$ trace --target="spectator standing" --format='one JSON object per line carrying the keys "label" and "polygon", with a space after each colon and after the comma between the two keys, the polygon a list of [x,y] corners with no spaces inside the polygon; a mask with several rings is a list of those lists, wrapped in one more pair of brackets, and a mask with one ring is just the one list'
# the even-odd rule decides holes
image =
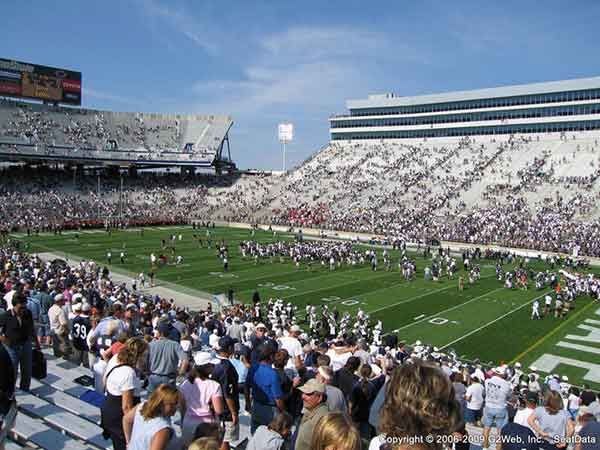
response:
{"label": "spectator standing", "polygon": [[506,370],[502,367],[497,367],[493,369],[493,376],[485,381],[485,405],[483,415],[483,423],[484,427],[483,434],[483,449],[488,448],[489,444],[489,435],[493,425],[500,431],[508,421],[508,413],[507,404],[512,394],[512,389],[509,382],[504,379]]}
{"label": "spectator standing", "polygon": [[5,434],[9,431],[13,424],[7,421],[8,415],[12,409],[16,407],[14,396],[16,384],[16,379],[11,356],[4,345],[0,345],[0,367],[4,368],[0,372],[0,450],[4,449],[3,445]]}
{"label": "spectator standing", "polygon": [[293,422],[292,416],[284,412],[284,413],[277,415],[268,426],[263,425],[259,426],[254,434],[250,439],[246,447],[246,450],[283,450],[286,440],[290,434]]}
{"label": "spectator standing", "polygon": [[243,341],[244,330],[240,322],[240,318],[236,316],[237,317],[234,317],[232,325],[228,328],[227,333],[228,336],[240,343],[244,342]]}
{"label": "spectator standing", "polygon": [[51,333],[49,325],[49,318],[48,313],[54,302],[52,296],[48,292],[48,288],[45,283],[41,283],[38,293],[38,297],[40,301],[41,308],[40,315],[40,327],[38,331],[38,334],[40,345],[51,345]]}
{"label": "spectator standing", "polygon": [[585,414],[579,414],[578,421],[581,425],[581,429],[579,430],[578,435],[581,439],[575,444],[574,450],[597,450],[600,446],[600,424],[592,414],[587,413]]}
{"label": "spectator standing", "polygon": [[182,395],[182,446],[185,447],[193,440],[197,426],[203,423],[212,423],[219,424],[221,415],[223,414],[224,405],[222,390],[218,382],[209,378],[217,361],[207,352],[198,352],[194,358],[195,365],[188,374],[187,378],[181,385],[179,389]]}
{"label": "spectator standing", "polygon": [[128,450],[165,450],[175,434],[171,424],[171,418],[175,413],[180,402],[180,394],[176,388],[169,385],[160,385],[152,394],[147,401],[132,409],[123,417],[123,426]]}
{"label": "spectator standing", "polygon": [[470,376],[470,383],[466,390],[465,395],[466,404],[465,413],[465,422],[475,424],[482,418],[482,410],[484,402],[484,388],[477,376]]}
{"label": "spectator standing", "polygon": [[343,392],[347,402],[349,403],[352,390],[359,378],[356,373],[360,365],[360,358],[352,356],[347,360],[345,366],[335,372],[334,381],[334,385],[340,389]]}
{"label": "spectator standing", "polygon": [[289,335],[279,339],[280,344],[280,348],[286,350],[290,358],[288,361],[286,368],[290,369],[294,369],[302,364],[303,358],[303,348],[298,338],[302,332],[298,325],[292,325],[289,330]]}
{"label": "spectator standing", "polygon": [[383,373],[377,377],[372,379],[373,370],[369,364],[363,364],[360,369],[360,378],[354,386],[352,390],[349,404],[350,408],[350,413],[353,421],[359,428],[361,438],[367,440],[371,439],[373,432],[372,428],[368,421],[369,417],[370,408],[378,393],[385,381],[385,370],[382,371]]}
{"label": "spectator standing", "polygon": [[68,336],[69,332],[67,316],[64,310],[64,298],[63,294],[57,294],[54,299],[54,305],[49,309],[48,314],[53,346],[54,356],[59,357],[65,356],[66,357],[70,354]]}
{"label": "spectator standing", "polygon": [[114,450],[126,450],[126,439],[123,428],[123,418],[139,401],[141,383],[135,369],[142,359],[149,345],[143,339],[131,338],[127,342],[125,347],[108,362],[104,379],[107,397],[101,408],[101,425],[104,431],[104,436],[112,440]]}
{"label": "spectator standing", "polygon": [[22,294],[16,293],[12,298],[12,309],[8,311],[0,316],[0,339],[11,359],[15,380],[20,366],[21,375],[20,382],[20,389],[27,392],[30,388],[32,368],[32,343],[35,341],[36,348],[40,348],[35,336],[32,314],[27,308],[27,300]]}
{"label": "spectator standing", "polygon": [[320,366],[317,370],[316,379],[324,384],[325,386],[326,401],[330,412],[338,412],[346,414],[348,413],[348,406],[343,392],[338,388],[332,385],[333,377],[333,370],[328,366]]}
{"label": "spectator standing", "polygon": [[[399,439],[431,436],[434,442],[426,447],[430,449],[437,450],[442,448],[440,436],[449,436],[462,426],[462,415],[451,382],[442,370],[434,365],[417,360],[410,364],[404,364],[394,371],[386,389],[385,400],[380,412],[380,422],[379,433]],[[371,440],[369,450],[379,450],[385,442],[378,436]]]}
{"label": "spectator standing", "polygon": [[525,408],[520,409],[517,411],[513,420],[514,423],[524,426],[534,431],[534,429],[529,425],[528,420],[531,415],[535,410],[537,406],[538,398],[538,394],[533,392],[528,392],[526,396],[525,404]]}
{"label": "spectator standing", "polygon": [[171,331],[171,325],[166,321],[160,321],[157,328],[158,334],[158,339],[152,341],[149,345],[147,356],[147,368],[150,374],[149,379],[148,392],[152,392],[157,387],[161,384],[168,384],[175,385],[177,375],[186,373],[188,362],[185,353],[179,343],[171,340],[167,337]]}
{"label": "spectator standing", "polygon": [[268,425],[273,419],[278,414],[285,411],[285,406],[283,400],[283,394],[281,390],[279,378],[276,371],[272,368],[273,354],[273,350],[270,345],[263,345],[256,351],[257,357],[259,362],[251,367],[249,371],[246,384],[247,388],[251,390],[251,433],[253,434],[260,425]]}
{"label": "spectator standing", "polygon": [[221,416],[221,420],[225,428],[224,432],[222,449],[226,450],[230,444],[239,440],[239,411],[240,407],[239,403],[238,374],[234,366],[229,359],[233,354],[235,342],[232,338],[226,335],[219,339],[216,361],[212,374],[212,379],[218,382],[220,385],[224,400],[224,407]]}
{"label": "spectator standing", "polygon": [[81,304],[77,303],[73,305],[73,312],[76,314],[72,321],[72,330],[71,330],[73,349],[72,361],[77,364],[87,367],[89,359],[88,354],[89,349],[87,345],[87,337],[91,329],[91,324],[89,316],[90,307],[88,303]]}
{"label": "spectator standing", "polygon": [[528,419],[528,425],[545,441],[539,446],[547,450],[555,450],[568,447],[566,439],[570,439],[574,432],[574,424],[568,411],[563,410],[563,402],[560,393],[555,391],[551,391],[546,394],[545,402],[543,407],[537,407]]}
{"label": "spectator standing", "polygon": [[315,379],[311,379],[298,389],[302,392],[302,398],[304,406],[304,413],[302,418],[298,427],[297,436],[295,444],[295,450],[312,450],[311,443],[316,426],[319,420],[329,412],[325,398],[325,385]]}

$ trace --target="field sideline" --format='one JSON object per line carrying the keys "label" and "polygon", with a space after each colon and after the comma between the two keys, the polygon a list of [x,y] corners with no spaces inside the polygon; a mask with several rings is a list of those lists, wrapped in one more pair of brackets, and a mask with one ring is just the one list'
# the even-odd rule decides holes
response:
{"label": "field sideline", "polygon": [[[185,257],[181,266],[167,265],[156,270],[157,281],[215,294],[226,292],[231,286],[238,300],[248,302],[254,290],[258,289],[262,299],[281,298],[298,306],[298,315],[303,318],[306,304],[327,304],[340,310],[356,313],[360,307],[374,320],[381,319],[386,333],[394,332],[409,343],[419,340],[446,349],[455,349],[458,354],[470,359],[479,358],[485,361],[519,361],[526,365],[545,361],[546,366],[560,357],[571,359],[548,370],[567,374],[574,383],[588,382],[600,390],[600,370],[593,367],[600,351],[600,340],[585,338],[584,350],[571,343],[565,344],[565,336],[595,334],[592,325],[600,325],[600,308],[588,297],[577,298],[576,306],[563,321],[550,317],[534,321],[530,320],[532,302],[543,297],[547,290],[507,290],[495,277],[495,261],[480,260],[481,280],[459,292],[456,279],[436,282],[423,280],[423,269],[430,261],[415,255],[418,269],[416,281],[406,282],[397,269],[399,251],[390,251],[395,271],[385,272],[382,266],[374,273],[369,266],[342,267],[332,272],[319,266],[308,272],[305,265],[298,269],[288,260],[284,263],[265,261],[257,265],[252,261],[242,259],[238,248],[239,241],[251,239],[250,230],[219,228],[212,230],[213,249],[199,248],[191,235],[196,234],[205,239],[205,230],[194,230],[190,227],[144,228],[143,238],[139,230],[113,231],[110,235],[102,230],[67,232],[60,236],[49,234],[28,237],[22,234],[12,235],[27,243],[30,251],[74,255],[106,264],[106,252],[111,250],[113,271],[135,273],[150,271],[149,253],[161,254],[160,241],[173,233],[182,235],[182,240],[176,242],[176,254]],[[224,274],[221,260],[216,256],[214,244],[224,238],[230,250],[230,270]],[[255,238],[261,242],[274,241],[272,233],[257,230]],[[127,253],[126,264],[119,264],[119,253],[124,249]],[[544,262],[535,262],[534,267],[539,270],[548,268]],[[293,238],[279,234],[275,240]],[[460,268],[463,263],[457,258]]]}

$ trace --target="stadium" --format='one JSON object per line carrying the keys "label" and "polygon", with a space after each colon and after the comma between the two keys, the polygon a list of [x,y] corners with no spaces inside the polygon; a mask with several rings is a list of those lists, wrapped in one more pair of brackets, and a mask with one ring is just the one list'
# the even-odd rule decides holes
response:
{"label": "stadium", "polygon": [[[307,159],[282,172],[238,169],[231,135],[236,117],[203,111],[198,114],[111,111],[85,107],[82,72],[0,58],[0,229],[0,335],[2,339],[2,445],[8,449],[188,448],[196,438],[216,441],[215,448],[258,448],[267,431],[299,449],[316,448],[312,411],[338,412],[357,441],[347,449],[372,448],[379,435],[435,433],[437,443],[458,432],[474,449],[491,448],[487,437],[506,434],[500,412],[488,423],[495,388],[508,392],[499,409],[516,418],[531,405],[541,406],[557,395],[570,424],[600,419],[597,392],[600,388],[600,208],[600,76],[411,96],[386,93],[346,101],[347,112],[328,116],[329,140]],[[442,407],[444,418],[459,409],[460,420],[429,429],[403,431],[392,426],[402,385],[415,371],[433,371],[420,382],[423,387],[440,375],[451,394]],[[119,368],[136,382],[126,389],[110,381],[112,371]],[[261,391],[271,375],[281,384],[271,393]],[[486,409],[475,401],[477,386],[486,391]],[[544,420],[532,413],[528,423],[534,433]],[[158,442],[165,428],[173,429],[172,437]],[[340,410],[331,405],[337,394],[345,406]],[[172,412],[162,402],[176,398]],[[128,400],[147,400],[140,409]],[[412,396],[425,399],[431,392],[418,392]],[[160,409],[147,418],[147,406]],[[571,437],[571,424],[561,438]]]}

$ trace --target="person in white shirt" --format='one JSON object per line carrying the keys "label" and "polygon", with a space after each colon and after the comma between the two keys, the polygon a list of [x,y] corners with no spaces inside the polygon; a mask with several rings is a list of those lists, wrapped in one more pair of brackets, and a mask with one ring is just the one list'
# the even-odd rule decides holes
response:
{"label": "person in white shirt", "polygon": [[476,423],[481,419],[484,400],[484,388],[477,377],[470,377],[470,383],[465,394],[465,400],[467,401],[465,415],[465,423]]}
{"label": "person in white shirt", "polygon": [[63,308],[64,304],[64,298],[63,294],[57,294],[54,300],[55,302],[53,306],[49,308],[48,313],[49,323],[52,337],[54,356],[59,357],[64,355],[67,356],[70,354],[70,348],[68,339],[69,327],[66,313]]}
{"label": "person in white shirt", "polygon": [[489,448],[489,434],[493,425],[500,431],[508,421],[508,416],[507,403],[512,394],[512,389],[509,383],[504,379],[505,375],[505,367],[497,367],[493,369],[494,375],[493,377],[485,381],[485,406],[483,414],[483,423],[484,427],[483,434],[483,449]]}
{"label": "person in white shirt", "polygon": [[216,329],[214,329],[212,334],[210,335],[209,340],[209,346],[214,349],[218,349],[218,342],[220,338],[218,335],[218,330]]}
{"label": "person in white shirt", "polygon": [[303,350],[302,345],[298,339],[301,333],[301,328],[297,325],[293,325],[289,330],[289,335],[279,338],[281,349],[285,349],[290,357],[287,362],[286,369],[290,369],[295,370],[296,367],[302,364],[303,360]]}
{"label": "person in white shirt", "polygon": [[529,417],[534,411],[537,406],[538,400],[538,394],[534,392],[528,392],[526,398],[525,408],[519,409],[516,413],[514,419],[513,418],[514,423],[524,426],[530,429],[535,433],[535,432],[528,422]]}

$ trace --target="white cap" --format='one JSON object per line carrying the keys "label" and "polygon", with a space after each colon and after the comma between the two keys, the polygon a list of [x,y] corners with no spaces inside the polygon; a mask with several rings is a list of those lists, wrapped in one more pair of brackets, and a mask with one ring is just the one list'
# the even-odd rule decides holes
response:
{"label": "white cap", "polygon": [[290,329],[291,332],[301,332],[301,328],[297,325],[293,325]]}
{"label": "white cap", "polygon": [[492,369],[494,373],[495,373],[499,375],[504,375],[505,373],[505,371],[503,367],[501,366],[499,366]]}
{"label": "white cap", "polygon": [[562,376],[562,381],[566,382],[570,381],[569,380],[567,376]]}
{"label": "white cap", "polygon": [[521,368],[522,366],[520,362],[516,362],[515,365],[516,368]]}
{"label": "white cap", "polygon": [[78,312],[82,311],[82,304],[80,303],[75,303],[74,305],[73,303],[72,309],[74,312]]}
{"label": "white cap", "polygon": [[256,327],[256,329],[261,328],[267,329],[266,325],[263,323],[258,323],[260,324],[256,325],[255,329]]}

